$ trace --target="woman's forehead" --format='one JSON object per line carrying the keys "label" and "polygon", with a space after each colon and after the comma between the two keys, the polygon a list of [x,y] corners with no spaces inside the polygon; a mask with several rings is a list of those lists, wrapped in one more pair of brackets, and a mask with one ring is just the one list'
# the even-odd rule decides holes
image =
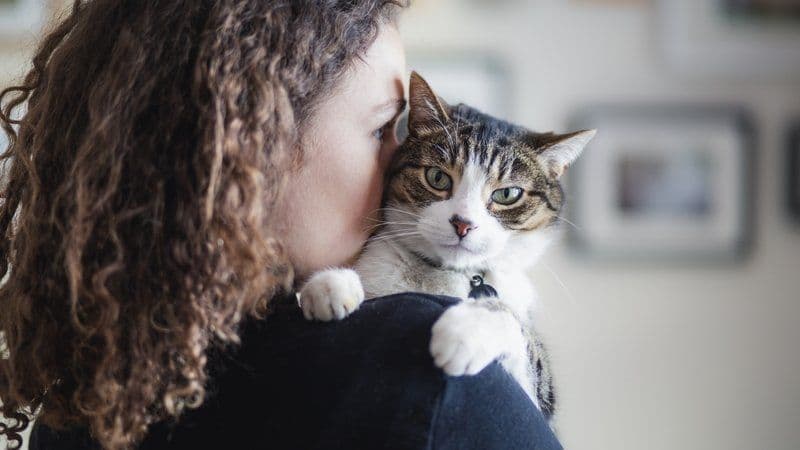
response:
{"label": "woman's forehead", "polygon": [[362,58],[356,61],[345,82],[345,91],[349,94],[354,96],[368,108],[374,109],[397,100],[405,99],[405,84],[406,78],[405,53],[400,35],[395,26],[389,24],[382,26],[375,40]]}
{"label": "woman's forehead", "polygon": [[357,59],[341,80],[339,84],[320,106],[311,121],[314,127],[325,127],[341,128],[346,122],[358,127],[364,124],[373,126],[394,116],[397,111],[397,105],[405,100],[405,53],[399,33],[394,25],[387,24],[382,26],[374,41],[362,57]]}

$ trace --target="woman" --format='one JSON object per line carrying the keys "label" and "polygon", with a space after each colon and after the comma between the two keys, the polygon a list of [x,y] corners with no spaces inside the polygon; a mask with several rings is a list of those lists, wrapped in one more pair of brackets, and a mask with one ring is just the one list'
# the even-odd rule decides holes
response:
{"label": "woman", "polygon": [[[33,410],[38,413],[30,448],[423,448],[556,448],[558,444],[520,388],[495,364],[476,377],[446,378],[434,367],[426,351],[432,323],[452,300],[409,294],[374,300],[349,319],[336,324],[305,323],[288,293],[314,269],[351,262],[364,244],[381,197],[383,171],[397,145],[393,127],[403,104],[404,56],[394,21],[399,0],[169,0],[78,0],[67,18],[45,38],[22,85],[3,90],[1,123],[11,138],[0,220],[2,274],[8,278],[0,290],[0,330],[4,331],[10,357],[0,363],[0,412],[11,419],[0,432],[16,444]],[[12,120],[14,109],[25,103],[28,111],[18,123]]]}

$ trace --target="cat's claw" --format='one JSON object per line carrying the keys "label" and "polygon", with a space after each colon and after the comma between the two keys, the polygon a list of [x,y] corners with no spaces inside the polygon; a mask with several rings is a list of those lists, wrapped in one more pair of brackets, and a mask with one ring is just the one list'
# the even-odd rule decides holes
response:
{"label": "cat's claw", "polygon": [[500,341],[502,330],[498,330],[495,325],[499,323],[494,312],[466,304],[459,304],[449,308],[441,315],[432,328],[432,336],[430,344],[430,351],[436,365],[442,369],[445,373],[452,376],[473,375],[478,373],[503,353],[503,345]]}
{"label": "cat's claw", "polygon": [[329,269],[314,274],[305,284],[300,292],[299,302],[305,318],[309,320],[318,320],[322,321],[341,320],[356,310],[364,300],[365,294],[359,276],[355,271],[348,269]]}

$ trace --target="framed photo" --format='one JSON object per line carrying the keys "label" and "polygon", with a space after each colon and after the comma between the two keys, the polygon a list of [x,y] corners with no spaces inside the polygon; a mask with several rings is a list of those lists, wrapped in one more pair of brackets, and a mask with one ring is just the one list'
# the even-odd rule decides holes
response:
{"label": "framed photo", "polygon": [[790,126],[788,134],[788,155],[787,164],[788,168],[787,187],[787,195],[788,205],[790,213],[796,220],[800,221],[800,118]]}
{"label": "framed photo", "polygon": [[752,234],[752,202],[754,139],[753,120],[745,110],[731,106],[672,105],[668,106],[611,106],[591,108],[574,119],[570,129],[597,128],[598,133],[568,174],[568,218],[577,226],[569,229],[569,242],[587,256],[616,259],[698,261],[722,260],[729,261],[743,257],[748,250]]}
{"label": "framed photo", "polygon": [[793,0],[657,0],[662,47],[668,64],[678,72],[690,76],[700,76],[729,79],[758,79],[764,77],[775,77],[782,78],[800,73],[800,2]]}
{"label": "framed photo", "polygon": [[46,3],[47,0],[0,0],[0,37],[7,38],[14,38],[27,33],[33,34],[37,34],[43,22]]}

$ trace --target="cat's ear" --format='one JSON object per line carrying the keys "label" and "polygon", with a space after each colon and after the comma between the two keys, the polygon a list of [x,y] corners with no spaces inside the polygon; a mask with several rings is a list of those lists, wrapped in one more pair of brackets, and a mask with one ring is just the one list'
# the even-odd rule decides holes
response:
{"label": "cat's ear", "polygon": [[548,176],[554,179],[560,178],[564,173],[569,165],[573,163],[581,153],[590,140],[595,136],[597,129],[579,131],[561,135],[550,134],[544,135],[539,135],[539,147],[537,157],[538,161],[547,172]]}
{"label": "cat's ear", "polygon": [[409,88],[409,101],[408,130],[410,135],[414,135],[420,137],[439,129],[445,125],[448,121],[447,106],[434,92],[426,81],[416,72],[411,73]]}

